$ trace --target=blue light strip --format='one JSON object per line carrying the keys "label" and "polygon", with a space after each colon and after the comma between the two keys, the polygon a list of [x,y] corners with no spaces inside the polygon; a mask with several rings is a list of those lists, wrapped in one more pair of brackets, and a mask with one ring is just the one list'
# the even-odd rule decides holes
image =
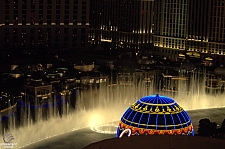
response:
{"label": "blue light strip", "polygon": [[139,120],[138,127],[139,127],[143,114],[142,112],[140,119]]}
{"label": "blue light strip", "polygon": [[[129,119],[130,116],[134,111],[130,109],[132,111],[130,113],[126,119]],[[126,120],[125,123],[126,125]]]}
{"label": "blue light strip", "polygon": [[155,100],[156,99],[151,97],[149,100],[150,100],[149,103],[154,103]]}
{"label": "blue light strip", "polygon": [[[158,114],[156,114],[156,131],[158,128]],[[158,104],[158,98],[161,98],[158,96],[156,96],[157,102],[156,100],[157,103],[155,104]]]}
{"label": "blue light strip", "polygon": [[192,129],[192,136],[194,136],[194,129]]}
{"label": "blue light strip", "polygon": [[192,123],[192,122],[186,111],[183,111],[183,112],[188,120],[190,120],[190,123]]}
{"label": "blue light strip", "polygon": [[151,102],[151,98],[145,97],[144,100],[144,102],[151,103],[150,100]]}
{"label": "blue light strip", "polygon": [[158,113],[156,116],[156,131],[158,128],[157,129],[158,126]]}
{"label": "blue light strip", "polygon": [[[167,129],[166,117],[164,113],[164,120],[166,131]],[[164,104],[165,102],[163,98],[160,100],[161,104]],[[162,106],[163,111],[164,110],[164,106]],[[162,103],[163,100],[164,103]]]}
{"label": "blue light strip", "polygon": [[[127,118],[128,120],[129,118],[132,113],[134,111],[129,108],[129,111],[131,111]],[[124,123],[126,124],[126,120]],[[128,113],[128,112],[127,111],[127,113]],[[124,115],[124,117],[125,117],[125,116]],[[122,121],[122,118],[121,119]]]}
{"label": "blue light strip", "polygon": [[[189,121],[188,120],[187,121],[183,114],[183,111],[180,113],[185,121],[185,122]],[[188,124],[185,125],[188,127]]]}
{"label": "blue light strip", "polygon": [[188,119],[190,119],[190,118],[186,111],[184,109],[184,112]]}
{"label": "blue light strip", "polygon": [[170,114],[174,125],[174,129],[176,129],[176,127],[174,121],[172,114]]}
{"label": "blue light strip", "polygon": [[[150,118],[151,114],[149,114],[148,119],[148,120],[147,124],[146,129],[148,129],[148,125],[150,121]],[[151,110],[153,106],[152,104],[151,108]]]}
{"label": "blue light strip", "polygon": [[[132,120],[132,122],[133,122],[138,112],[136,112]],[[141,118],[139,120],[138,126],[139,128],[140,121],[142,117],[141,115]],[[143,108],[144,104],[140,107]],[[130,126],[132,126],[132,123],[130,123]],[[143,116],[143,113],[142,114]]]}
{"label": "blue light strip", "polygon": [[138,100],[136,103],[137,106],[137,104],[141,104],[143,103]]}
{"label": "blue light strip", "polygon": [[182,123],[178,114],[176,114],[182,127],[183,129],[183,127]]}
{"label": "blue light strip", "polygon": [[118,127],[117,129],[116,138],[118,138],[120,134],[120,128]]}
{"label": "blue light strip", "polygon": [[[127,113],[131,110],[130,107],[125,111],[125,112],[122,117],[126,117]],[[122,121],[122,118],[121,119]]]}
{"label": "blue light strip", "polygon": [[164,117],[165,127],[167,131],[167,126],[165,114],[164,113]]}
{"label": "blue light strip", "polygon": [[[137,111],[132,119],[132,121],[133,123],[134,119],[136,116],[138,112]],[[132,123],[130,123],[130,126],[132,126]]]}
{"label": "blue light strip", "polygon": [[174,100],[165,96],[155,95],[150,95],[152,96],[147,96],[143,97],[137,101],[144,102],[155,104],[155,100],[156,98],[165,99],[166,100],[165,104],[170,104],[176,102]]}
{"label": "blue light strip", "polygon": [[148,129],[148,125],[150,121],[150,118],[151,114],[148,115],[148,120],[147,124],[146,129]]}

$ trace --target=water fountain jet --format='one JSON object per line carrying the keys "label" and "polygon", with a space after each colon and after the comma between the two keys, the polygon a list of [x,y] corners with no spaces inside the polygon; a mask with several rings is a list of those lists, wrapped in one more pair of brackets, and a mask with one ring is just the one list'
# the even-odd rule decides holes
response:
{"label": "water fountain jet", "polygon": [[[193,77],[191,79],[189,87],[183,88],[181,89],[175,94],[171,92],[164,92],[160,90],[154,88],[156,81],[152,80],[147,82],[145,80],[139,81],[135,78],[133,84],[124,84],[118,81],[116,85],[111,86],[107,84],[102,85],[98,88],[92,85],[92,89],[83,91],[78,90],[77,95],[76,108],[74,112],[61,117],[54,113],[58,113],[55,108],[51,110],[54,114],[49,112],[50,116],[49,116],[47,121],[41,120],[34,124],[31,122],[23,127],[16,129],[9,130],[14,137],[19,146],[25,146],[34,142],[49,138],[58,135],[71,131],[86,127],[94,128],[93,130],[103,129],[103,131],[110,129],[115,125],[108,127],[109,123],[115,120],[118,125],[119,120],[124,112],[130,104],[135,102],[139,98],[158,92],[162,95],[171,97],[181,105],[182,105],[184,109],[189,110],[209,108],[216,108],[220,107],[225,106],[225,98],[224,94],[212,95],[206,93],[202,82],[197,79],[199,78]],[[188,93],[181,92],[184,90],[189,90]],[[35,134],[35,136],[28,135],[30,134]],[[181,83],[178,87],[183,86]]]}

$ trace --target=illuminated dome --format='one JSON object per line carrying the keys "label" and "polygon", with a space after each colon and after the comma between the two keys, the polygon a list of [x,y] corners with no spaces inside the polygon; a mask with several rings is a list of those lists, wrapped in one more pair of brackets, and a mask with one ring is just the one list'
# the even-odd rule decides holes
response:
{"label": "illuminated dome", "polygon": [[123,115],[119,124],[117,131],[116,138],[120,138],[125,135],[127,136],[134,135],[152,135],[156,134],[161,135],[165,134],[174,135],[194,135],[194,131],[191,119],[188,115],[173,99],[164,96],[156,95],[146,96],[141,98],[130,106]]}

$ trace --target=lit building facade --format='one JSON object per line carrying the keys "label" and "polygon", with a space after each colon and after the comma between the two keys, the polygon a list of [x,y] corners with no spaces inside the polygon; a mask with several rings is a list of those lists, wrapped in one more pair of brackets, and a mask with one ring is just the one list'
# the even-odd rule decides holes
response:
{"label": "lit building facade", "polygon": [[164,0],[155,1],[155,20],[154,35],[153,40],[156,51],[164,56],[167,56],[171,59],[176,60],[180,57],[181,59],[185,54],[192,57],[204,59],[211,56],[210,60],[213,60],[213,63],[218,65],[225,64],[225,36],[224,38],[225,26],[224,22],[225,16],[225,11],[224,0]]}
{"label": "lit building facade", "polygon": [[225,19],[225,1],[223,0],[205,0],[207,1],[199,0],[189,0],[189,9],[190,9],[189,13],[188,32],[187,51],[192,51],[197,52],[202,54],[202,58],[211,57],[213,60],[214,64],[218,65],[225,64],[225,25],[224,21]]}
{"label": "lit building facade", "polygon": [[159,53],[160,54],[164,56],[167,56],[172,59],[176,59],[178,54],[182,51],[185,51],[186,47],[187,30],[188,10],[188,0],[158,0],[160,1],[155,1],[155,5],[154,20],[155,24],[154,25],[154,35],[153,39],[155,48]]}
{"label": "lit building facade", "polygon": [[53,104],[52,95],[52,85],[50,85],[40,79],[41,80],[31,80],[27,82],[28,83],[24,85],[22,91],[23,89],[23,100],[21,101],[20,102],[21,107],[23,107],[23,104],[30,104],[31,117],[35,123],[37,121],[40,119],[40,114],[39,116],[38,114],[38,109],[43,108],[42,110],[42,114],[41,116],[44,116],[43,119],[46,115],[47,117],[47,111],[48,110],[44,109],[45,105],[50,104],[48,105]]}
{"label": "lit building facade", "polygon": [[5,0],[0,2],[1,7],[0,26],[1,35],[0,38],[0,45],[1,49],[16,48],[40,48],[44,47],[48,48],[83,48],[87,47],[89,23],[89,0]]}
{"label": "lit building facade", "polygon": [[154,0],[122,0],[118,1],[114,0],[92,0],[90,6],[90,29],[89,40],[93,45],[96,44],[108,45],[107,48],[114,49],[120,48],[139,49],[143,45],[147,44],[152,43],[153,18]]}

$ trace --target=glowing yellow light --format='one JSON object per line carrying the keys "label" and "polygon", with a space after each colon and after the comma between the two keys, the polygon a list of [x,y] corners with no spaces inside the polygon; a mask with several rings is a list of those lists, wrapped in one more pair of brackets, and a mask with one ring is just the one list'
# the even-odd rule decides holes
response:
{"label": "glowing yellow light", "polygon": [[103,123],[104,119],[100,114],[95,113],[92,115],[91,116],[89,120],[89,125],[90,127],[94,127],[99,125]]}
{"label": "glowing yellow light", "polygon": [[212,61],[213,59],[209,57],[208,57],[204,59]]}
{"label": "glowing yellow light", "polygon": [[105,39],[101,39],[102,42],[112,42],[112,40]]}
{"label": "glowing yellow light", "polygon": [[185,55],[181,53],[182,54],[179,54],[180,57],[184,57]]}

